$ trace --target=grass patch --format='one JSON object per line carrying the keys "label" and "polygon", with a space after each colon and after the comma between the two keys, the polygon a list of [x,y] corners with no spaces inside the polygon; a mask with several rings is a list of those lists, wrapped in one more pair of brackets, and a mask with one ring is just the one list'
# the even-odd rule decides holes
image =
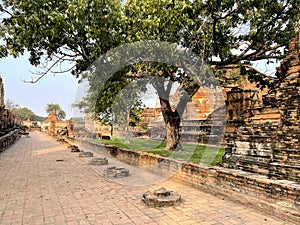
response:
{"label": "grass patch", "polygon": [[125,143],[125,139],[123,138],[114,137],[113,140],[108,140],[92,139],[92,141],[116,146],[121,148],[125,148],[133,150],[137,150],[151,153],[156,154],[167,157],[177,159],[188,161],[196,163],[203,163],[213,165],[217,163],[222,161],[222,157],[225,153],[225,149],[216,147],[200,145],[183,143],[183,146],[186,151],[185,153],[177,152],[173,152],[164,150],[166,146],[165,141],[147,140],[143,139],[135,138],[130,139],[130,144]]}

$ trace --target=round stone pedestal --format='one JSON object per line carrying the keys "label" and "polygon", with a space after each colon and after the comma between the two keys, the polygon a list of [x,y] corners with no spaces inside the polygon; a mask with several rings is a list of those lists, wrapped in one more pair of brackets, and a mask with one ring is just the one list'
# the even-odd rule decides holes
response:
{"label": "round stone pedestal", "polygon": [[173,206],[180,203],[181,201],[181,196],[179,193],[167,190],[166,188],[162,188],[152,191],[147,191],[147,192],[143,194],[143,198],[142,199],[145,204],[149,206],[160,207],[169,206]]}

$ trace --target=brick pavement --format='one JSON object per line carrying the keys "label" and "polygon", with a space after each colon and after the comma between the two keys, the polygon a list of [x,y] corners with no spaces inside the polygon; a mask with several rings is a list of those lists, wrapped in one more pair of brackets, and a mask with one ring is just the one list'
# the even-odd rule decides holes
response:
{"label": "brick pavement", "polygon": [[[204,193],[190,187],[179,184],[169,180],[146,186],[123,185],[103,178],[100,171],[87,164],[86,160],[69,151],[66,146],[59,143],[42,133],[30,133],[31,138],[22,137],[10,148],[0,154],[0,225],[85,225],[118,224],[122,225],[137,224],[146,224],[150,225],[157,224],[180,224],[225,225],[230,224],[237,225],[241,224],[256,225],[275,224],[291,224],[269,217],[244,206],[223,200],[209,194]],[[152,190],[162,186],[181,193],[184,202],[177,207],[157,208],[150,208],[144,205],[141,201],[142,194],[148,190]]]}

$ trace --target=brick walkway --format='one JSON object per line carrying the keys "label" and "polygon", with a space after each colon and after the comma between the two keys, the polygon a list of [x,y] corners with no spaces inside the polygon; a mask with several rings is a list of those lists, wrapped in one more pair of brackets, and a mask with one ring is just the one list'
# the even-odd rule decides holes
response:
{"label": "brick walkway", "polygon": [[[223,225],[232,224],[238,225],[251,224],[290,224],[261,214],[249,208],[217,198],[189,187],[170,181],[165,181],[149,186],[140,186],[124,185],[104,179],[99,172],[87,164],[86,160],[78,157],[76,153],[72,153],[63,145],[41,133],[30,133],[31,138],[22,137],[10,148],[0,154],[0,225],[57,225],[118,224],[122,225],[131,224],[181,224]],[[152,190],[161,186],[179,192],[184,200],[180,206],[163,208],[149,208],[141,202],[141,195],[148,190]]]}

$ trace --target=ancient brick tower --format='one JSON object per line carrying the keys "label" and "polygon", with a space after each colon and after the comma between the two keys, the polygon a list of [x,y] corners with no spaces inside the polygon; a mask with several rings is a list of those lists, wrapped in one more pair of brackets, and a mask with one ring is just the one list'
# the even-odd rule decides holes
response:
{"label": "ancient brick tower", "polygon": [[270,171],[269,176],[278,178],[279,179],[287,179],[300,181],[300,30],[297,36],[292,42],[287,57],[281,62],[281,66],[278,70],[278,76],[285,77],[275,92],[276,104],[279,110],[281,119],[277,133],[277,143],[273,149],[273,156],[272,161],[270,164]]}
{"label": "ancient brick tower", "polygon": [[[267,175],[272,178],[277,179],[285,179],[300,182],[300,30],[297,36],[291,41],[289,53],[277,69],[277,76],[282,80],[278,86],[271,92],[262,97],[262,101],[258,103],[250,104],[250,108],[245,109],[242,118],[230,121],[232,127],[239,127],[227,136],[228,146],[223,161],[224,166]],[[228,100],[238,93],[233,91],[228,94]],[[251,96],[240,96],[244,99],[252,101]],[[231,103],[232,104],[238,104],[238,101]],[[248,95],[245,91],[242,95]]]}

